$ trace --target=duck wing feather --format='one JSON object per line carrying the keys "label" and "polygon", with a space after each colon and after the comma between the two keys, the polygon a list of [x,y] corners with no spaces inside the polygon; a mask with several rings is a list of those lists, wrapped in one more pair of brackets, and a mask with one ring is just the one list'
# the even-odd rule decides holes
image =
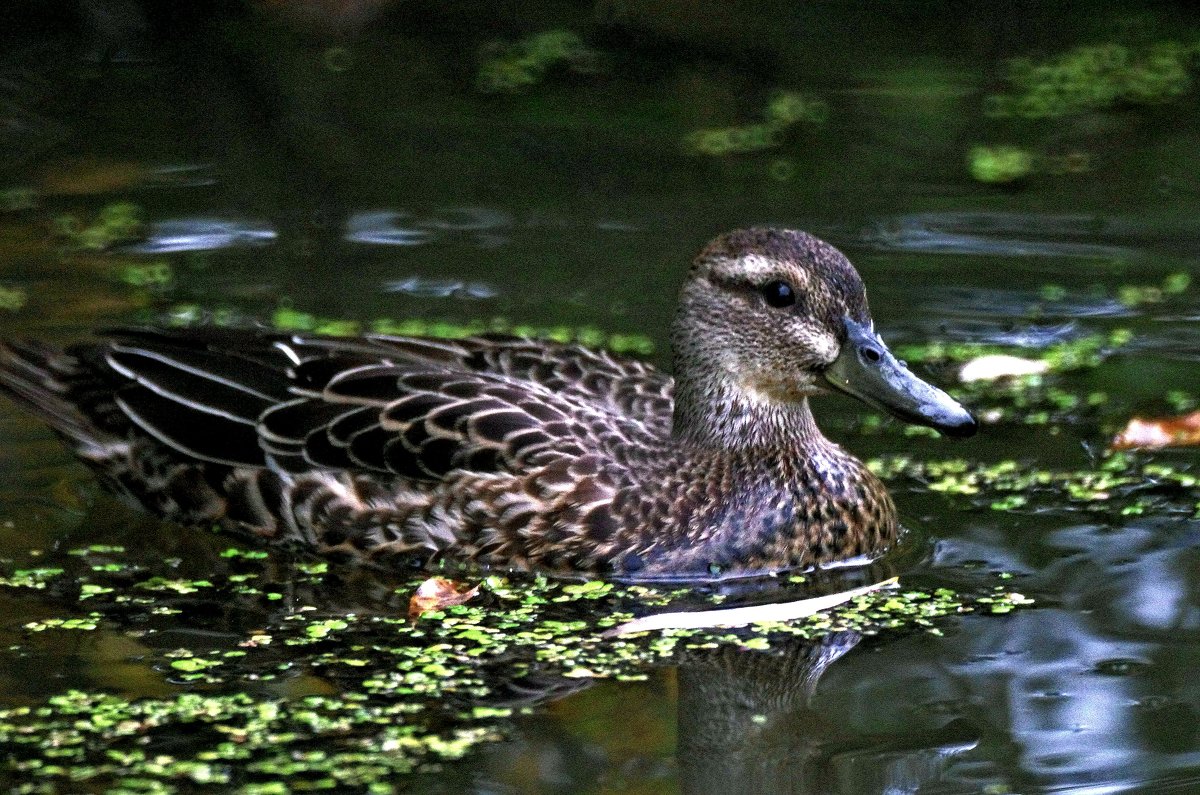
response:
{"label": "duck wing feather", "polygon": [[374,335],[365,339],[376,351],[399,362],[425,362],[459,370],[509,377],[521,383],[533,383],[559,394],[614,414],[637,418],[642,425],[657,434],[665,435],[670,431],[673,408],[673,379],[669,375],[642,361],[576,345],[498,335],[486,335],[457,340],[430,339]]}
{"label": "duck wing feather", "polygon": [[[115,390],[115,403],[133,425],[186,457],[235,466],[269,467],[294,472],[322,469],[385,473],[419,481],[436,481],[455,469],[481,472],[520,471],[555,456],[573,457],[635,439],[644,444],[660,441],[670,421],[662,418],[663,402],[670,405],[670,379],[645,365],[572,346],[543,346],[524,340],[478,338],[459,342],[378,336],[353,340],[255,331],[216,330],[217,334],[136,329],[117,331],[104,349],[103,360],[124,382]],[[644,408],[644,417],[629,413]]]}

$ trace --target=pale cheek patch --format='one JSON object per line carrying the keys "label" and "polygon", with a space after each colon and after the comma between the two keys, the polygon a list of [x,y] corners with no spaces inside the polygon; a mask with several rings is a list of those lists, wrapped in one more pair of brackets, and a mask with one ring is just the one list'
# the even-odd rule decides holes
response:
{"label": "pale cheek patch", "polygon": [[840,353],[840,345],[836,337],[824,331],[820,331],[809,328],[802,328],[795,335],[797,347],[810,351],[812,360],[826,364],[832,363]]}
{"label": "pale cheek patch", "polygon": [[742,391],[753,402],[765,404],[795,403],[807,397],[819,394],[823,391],[810,373],[804,372],[788,373],[773,371],[758,371],[747,375],[739,381]]}
{"label": "pale cheek patch", "polygon": [[772,336],[769,343],[761,343],[768,351],[757,350],[760,355],[738,361],[732,373],[735,380],[747,397],[756,402],[776,404],[796,402],[806,397],[822,393],[824,385],[815,372],[835,360],[841,348],[837,339],[827,331],[803,324],[792,324],[784,336]]}

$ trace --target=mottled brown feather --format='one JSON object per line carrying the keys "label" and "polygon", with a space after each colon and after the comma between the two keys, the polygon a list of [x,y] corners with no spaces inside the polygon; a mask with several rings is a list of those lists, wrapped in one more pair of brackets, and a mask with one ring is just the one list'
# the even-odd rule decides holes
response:
{"label": "mottled brown feather", "polygon": [[[46,420],[115,488],[160,515],[186,523],[221,521],[264,538],[378,564],[449,559],[554,571],[690,577],[778,570],[878,552],[894,541],[898,528],[891,498],[874,474],[818,432],[806,402],[818,373],[844,336],[841,317],[870,322],[861,280],[841,253],[807,234],[775,230],[744,230],[721,237],[700,254],[685,284],[674,329],[677,380],[642,362],[572,345],[503,337],[439,340],[375,335],[351,339],[251,330],[118,330],[101,340],[60,351],[31,343],[0,346],[0,387]],[[763,305],[755,285],[774,268],[803,290],[787,317]]]}

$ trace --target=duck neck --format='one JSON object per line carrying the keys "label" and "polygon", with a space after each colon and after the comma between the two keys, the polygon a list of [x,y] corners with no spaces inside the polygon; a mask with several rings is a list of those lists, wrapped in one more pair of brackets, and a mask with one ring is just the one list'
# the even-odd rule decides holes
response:
{"label": "duck neck", "polygon": [[683,442],[710,449],[737,450],[767,450],[810,449],[832,445],[818,428],[806,397],[793,402],[777,402],[761,396],[747,394],[715,379],[705,382],[682,378],[676,383],[672,430],[673,437]]}
{"label": "duck neck", "polygon": [[[805,395],[793,392],[786,401],[748,386],[738,352],[729,346],[715,344],[711,335],[697,332],[724,321],[719,307],[709,306],[709,294],[690,282],[684,288],[671,333],[675,375],[672,435],[676,440],[703,448],[728,451],[808,451],[816,447],[834,447],[818,429]],[[724,330],[733,340],[738,338],[737,329],[729,328]]]}

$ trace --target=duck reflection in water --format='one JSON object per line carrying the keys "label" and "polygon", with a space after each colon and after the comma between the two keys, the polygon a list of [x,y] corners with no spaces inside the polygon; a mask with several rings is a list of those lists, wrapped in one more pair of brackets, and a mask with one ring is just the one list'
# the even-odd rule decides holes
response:
{"label": "duck reflection in water", "polygon": [[827,668],[861,641],[858,632],[832,632],[821,639],[788,644],[782,653],[752,654],[730,647],[683,663],[678,670],[678,738],[677,759],[682,790],[687,793],[826,793],[834,790],[825,742],[834,726],[809,706],[818,682]]}

